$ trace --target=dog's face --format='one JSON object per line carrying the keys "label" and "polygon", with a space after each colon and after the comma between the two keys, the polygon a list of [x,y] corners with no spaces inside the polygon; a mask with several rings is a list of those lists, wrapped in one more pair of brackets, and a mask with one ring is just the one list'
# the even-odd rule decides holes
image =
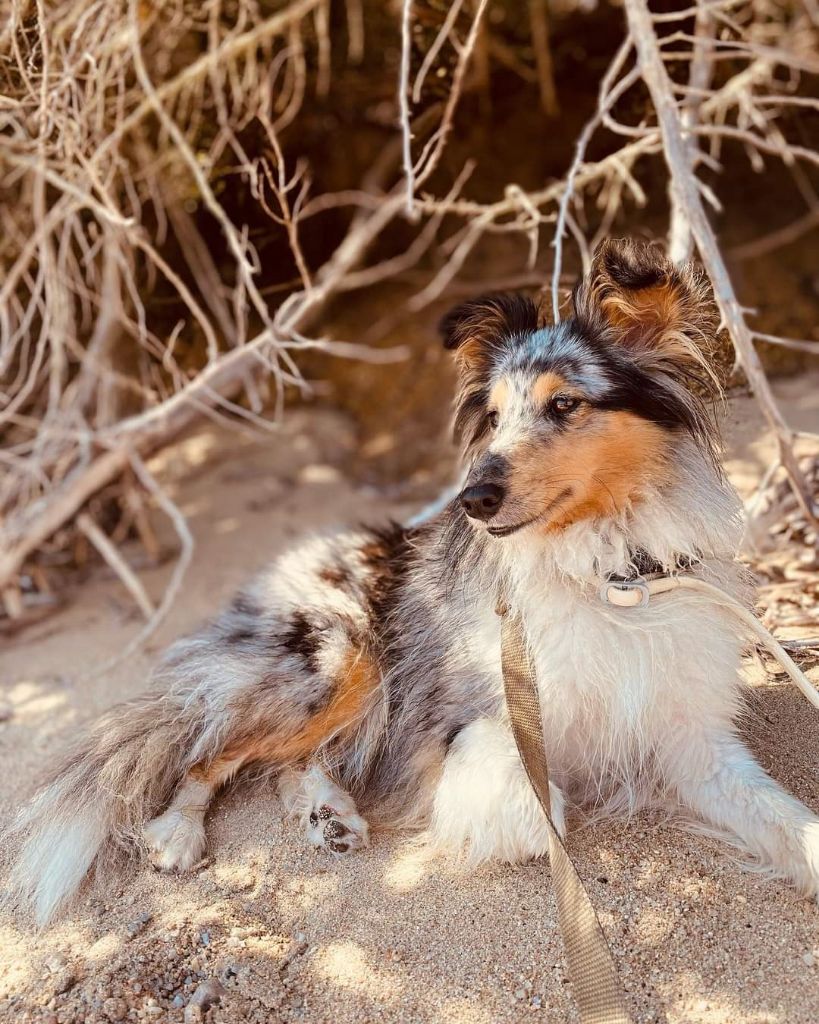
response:
{"label": "dog's face", "polygon": [[675,448],[683,435],[692,437],[711,455],[713,433],[700,394],[710,381],[703,351],[716,333],[715,313],[702,281],[691,268],[677,269],[652,246],[629,242],[606,242],[597,250],[590,272],[574,292],[574,317],[554,327],[539,327],[537,309],[529,299],[513,295],[489,296],[457,308],[441,323],[446,346],[456,352],[461,374],[455,421],[471,470],[459,500],[474,525],[500,538],[526,528],[555,532],[581,519],[612,516],[626,510],[651,488],[665,483],[673,472]]}

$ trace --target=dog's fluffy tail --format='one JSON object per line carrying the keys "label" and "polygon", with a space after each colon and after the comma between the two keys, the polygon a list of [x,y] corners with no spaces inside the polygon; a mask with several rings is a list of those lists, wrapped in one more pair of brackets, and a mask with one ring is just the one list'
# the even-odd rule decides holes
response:
{"label": "dog's fluffy tail", "polygon": [[11,826],[9,839],[20,849],[12,875],[12,889],[21,900],[32,904],[38,925],[46,925],[77,890],[91,867],[100,864],[117,849],[136,849],[141,839],[141,824],[168,800],[188,768],[189,753],[196,745],[202,753],[202,721],[188,703],[169,694],[154,694],[115,707],[97,721]]}

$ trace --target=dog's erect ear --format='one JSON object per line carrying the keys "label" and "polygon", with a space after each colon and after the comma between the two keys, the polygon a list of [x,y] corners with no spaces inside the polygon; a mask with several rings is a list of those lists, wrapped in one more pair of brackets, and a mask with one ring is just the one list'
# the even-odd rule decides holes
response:
{"label": "dog's erect ear", "polygon": [[439,326],[445,348],[454,351],[462,369],[474,371],[489,364],[494,354],[511,341],[538,329],[538,311],[532,300],[524,296],[510,293],[483,296],[460,305],[444,316]]}
{"label": "dog's erect ear", "polygon": [[497,357],[522,338],[538,329],[538,309],[530,299],[517,294],[496,294],[475,299],[453,309],[440,321],[440,330],[443,337],[444,347],[454,352],[459,370],[459,386],[455,401],[454,429],[466,452],[486,434],[486,404],[490,371]]}
{"label": "dog's erect ear", "polygon": [[628,240],[609,240],[602,243],[595,252],[589,273],[574,291],[575,314],[580,319],[607,328],[614,340],[638,354],[651,354],[684,367],[705,367],[709,349],[716,333],[718,321],[713,299],[703,276],[691,263],[678,268],[668,259],[658,245]]}

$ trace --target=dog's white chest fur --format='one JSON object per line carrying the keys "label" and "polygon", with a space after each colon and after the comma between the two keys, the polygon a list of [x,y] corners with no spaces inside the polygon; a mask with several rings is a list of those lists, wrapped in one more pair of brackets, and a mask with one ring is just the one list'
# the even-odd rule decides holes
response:
{"label": "dog's white chest fur", "polygon": [[[559,579],[539,580],[534,575],[517,599],[537,677],[550,764],[554,774],[585,789],[617,780],[633,791],[639,775],[649,770],[653,750],[678,720],[722,723],[734,715],[737,697],[737,677],[742,643],[733,624],[712,602],[690,594],[663,595],[644,608],[622,609],[603,604],[594,585]],[[503,689],[500,667],[500,621],[486,603],[476,624],[474,656],[491,678],[499,696]]]}
{"label": "dog's white chest fur", "polygon": [[[708,474],[697,473],[693,465],[681,474],[680,486],[670,500],[649,504],[620,531],[613,527],[604,534],[585,523],[565,532],[553,548],[525,537],[504,545],[504,578],[513,605],[521,614],[538,681],[550,764],[555,776],[591,797],[601,797],[612,783],[631,803],[645,787],[656,789],[655,754],[681,722],[717,729],[729,724],[737,710],[741,642],[735,622],[707,597],[679,592],[652,598],[647,607],[619,608],[604,603],[598,592],[606,573],[623,571],[635,549],[644,549],[663,564],[672,565],[681,554],[699,563],[696,571],[736,594],[739,583],[732,557],[737,540],[736,497]],[[494,612],[494,595],[487,594],[482,608],[474,612],[474,657],[502,695],[499,621]]]}

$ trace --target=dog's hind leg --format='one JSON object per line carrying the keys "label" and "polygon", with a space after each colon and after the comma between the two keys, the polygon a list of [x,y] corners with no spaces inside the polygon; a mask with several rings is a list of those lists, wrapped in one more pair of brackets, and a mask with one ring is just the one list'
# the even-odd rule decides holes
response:
{"label": "dog's hind leg", "polygon": [[368,823],[359,814],[353,798],[336,784],[321,767],[314,765],[305,770],[289,770],[283,773],[279,781],[279,794],[289,815],[299,822],[309,843],[316,848],[324,849],[336,855],[346,854],[369,845]]}
{"label": "dog's hind leg", "polygon": [[217,790],[232,777],[242,764],[242,760],[237,758],[230,760],[218,760],[207,766],[195,766],[186,775],[165,812],[147,823],[143,833],[151,864],[160,871],[187,871],[203,857],[206,844],[204,820],[207,809]]}

